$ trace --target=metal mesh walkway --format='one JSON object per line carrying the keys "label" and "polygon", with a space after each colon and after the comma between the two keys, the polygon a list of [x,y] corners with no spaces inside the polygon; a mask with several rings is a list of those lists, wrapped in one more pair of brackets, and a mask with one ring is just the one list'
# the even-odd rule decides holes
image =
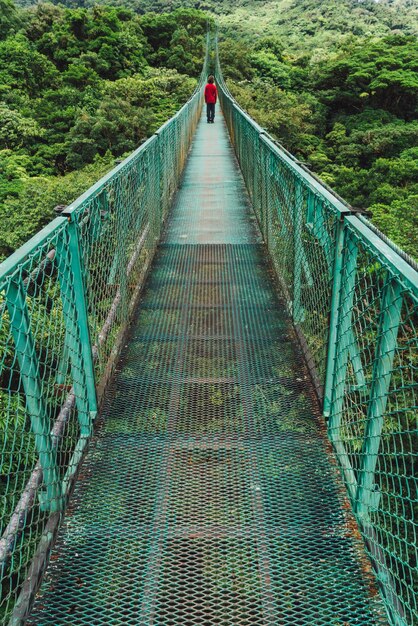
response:
{"label": "metal mesh walkway", "polygon": [[351,626],[385,624],[369,566],[326,440],[311,384],[282,303],[277,299],[243,182],[220,114],[212,126],[201,119],[163,242],[159,247],[153,269],[97,433],[82,469],[29,624],[37,626],[131,624],[162,626],[303,625]]}

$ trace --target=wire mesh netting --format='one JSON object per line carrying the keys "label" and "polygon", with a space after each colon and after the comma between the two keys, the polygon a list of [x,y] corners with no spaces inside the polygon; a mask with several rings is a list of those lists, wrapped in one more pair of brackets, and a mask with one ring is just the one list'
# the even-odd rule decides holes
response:
{"label": "wire mesh netting", "polygon": [[339,310],[334,389],[330,425],[330,436],[339,452],[343,464],[346,482],[365,535],[367,548],[377,568],[387,599],[392,605],[394,615],[408,624],[416,624],[418,619],[417,604],[418,578],[416,540],[418,512],[416,458],[418,447],[417,417],[418,405],[417,371],[418,355],[417,325],[418,321],[418,298],[411,292],[406,275],[402,277],[388,265],[384,256],[362,237],[362,227],[356,219],[347,229],[343,264],[342,291]]}
{"label": "wire mesh netting", "polygon": [[323,400],[323,412],[329,419],[329,434],[342,469],[347,489],[392,622],[400,626],[418,623],[418,577],[416,544],[418,512],[416,467],[418,452],[418,385],[416,371],[418,360],[418,275],[414,263],[364,220],[351,215],[351,208],[318,181],[246,114],[235,102],[223,80],[218,60],[217,78],[229,131],[266,245],[318,394]]}
{"label": "wire mesh netting", "polygon": [[193,131],[196,125],[201,106],[200,97],[191,100],[177,115],[168,122],[102,184],[96,193],[90,193],[86,200],[77,201],[72,210],[79,229],[84,265],[87,271],[88,281],[86,288],[90,312],[90,327],[97,354],[97,376],[103,389],[110,375],[103,377],[112,355],[118,355],[119,351],[115,345],[116,339],[131,317],[132,309],[161,235],[161,230],[181,174]]}
{"label": "wire mesh netting", "polygon": [[[315,395],[283,302],[277,301],[256,229],[249,219],[249,203],[221,121],[217,118],[214,127],[201,122],[173,209],[164,242],[160,247],[95,440],[85,463],[58,540],[49,569],[29,623],[38,625],[131,623],[152,624],[302,624],[386,624],[367,558],[361,556],[361,539],[348,506],[333,457],[327,448]],[[208,142],[217,158],[205,157]],[[222,203],[228,186],[228,205]]]}
{"label": "wire mesh netting", "polygon": [[15,266],[11,263],[10,270],[1,282],[2,302],[1,334],[3,345],[1,375],[1,422],[2,438],[1,461],[1,528],[0,555],[2,594],[1,619],[5,619],[14,602],[16,594],[26,574],[26,566],[31,561],[49,517],[62,508],[66,484],[75,468],[78,451],[84,446],[90,433],[90,410],[89,389],[94,381],[88,379],[88,366],[82,344],[80,316],[75,296],[77,285],[76,265],[66,219],[58,218],[44,234],[43,241]]}
{"label": "wire mesh netting", "polygon": [[325,391],[327,364],[327,351],[330,327],[329,316],[333,279],[335,251],[337,244],[340,217],[347,211],[346,207],[334,199],[313,179],[297,166],[292,156],[278,150],[271,138],[235,104],[219,74],[220,93],[227,123],[257,220],[286,300],[286,304],[296,328],[303,339],[303,349],[319,395],[324,396]]}
{"label": "wire mesh netting", "polygon": [[1,265],[0,271],[1,313],[0,432],[1,442],[0,581],[1,585],[0,622],[17,624],[23,621],[47,560],[51,546],[65,508],[73,480],[91,435],[97,410],[121,349],[125,332],[156,247],[201,109],[203,74],[195,94],[177,114],[135,152],[83,195],[59,217]]}

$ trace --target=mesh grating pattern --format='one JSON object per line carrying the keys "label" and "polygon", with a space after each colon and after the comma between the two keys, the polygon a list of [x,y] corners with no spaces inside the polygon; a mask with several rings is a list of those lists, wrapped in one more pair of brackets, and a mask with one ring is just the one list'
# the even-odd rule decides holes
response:
{"label": "mesh grating pattern", "polygon": [[[332,456],[326,444],[314,394],[283,303],[276,298],[258,236],[251,224],[243,183],[226,138],[226,128],[218,116],[214,126],[200,124],[173,209],[164,243],[158,249],[155,264],[95,437],[81,472],[29,624],[33,626],[124,624],[200,626],[259,625],[374,625],[386,623],[358,532]],[[202,159],[203,150],[209,142],[218,158]]]}

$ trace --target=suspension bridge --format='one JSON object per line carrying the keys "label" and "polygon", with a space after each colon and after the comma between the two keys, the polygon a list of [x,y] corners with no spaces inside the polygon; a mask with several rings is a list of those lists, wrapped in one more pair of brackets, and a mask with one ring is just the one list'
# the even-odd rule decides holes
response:
{"label": "suspension bridge", "polygon": [[0,404],[2,517],[0,555],[2,593],[0,619],[6,625],[67,626],[134,624],[150,626],[417,625],[417,460],[418,272],[414,263],[257,125],[234,101],[223,79],[218,59],[215,70],[221,105],[211,126],[202,114],[202,90],[209,67],[207,56],[198,88],[182,109],[147,141],[0,266],[2,359]]}

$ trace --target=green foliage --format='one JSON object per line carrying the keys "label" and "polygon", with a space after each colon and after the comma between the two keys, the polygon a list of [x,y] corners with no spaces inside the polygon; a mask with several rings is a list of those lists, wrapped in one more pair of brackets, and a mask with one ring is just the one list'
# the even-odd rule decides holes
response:
{"label": "green foliage", "polygon": [[202,46],[203,38],[207,29],[207,16],[196,10],[184,9],[161,15],[151,13],[143,16],[139,21],[149,44],[146,54],[147,61],[152,65],[157,65],[175,69],[182,73],[186,73],[192,76],[198,76],[201,69],[203,51]]}
{"label": "green foliage", "polygon": [[71,9],[42,2],[27,10],[17,10],[10,0],[0,0],[0,220],[0,259],[8,255],[54,216],[53,206],[69,203],[114,165],[114,159],[132,151],[151,134],[184,103],[193,91],[202,62],[207,16],[195,10],[180,10],[167,15],[147,14],[140,16],[123,7],[98,6]]}
{"label": "green foliage", "polygon": [[[216,17],[222,29],[229,28],[235,32],[240,29],[248,35],[259,38],[262,33],[286,39],[286,45],[294,50],[306,49],[315,50],[319,55],[328,54],[329,50],[340,45],[342,40],[352,37],[383,36],[391,33],[418,34],[418,6],[415,0],[381,0],[377,3],[373,0],[257,0],[100,0],[102,4],[109,4],[128,7],[141,15],[150,11],[167,12],[182,8],[198,9]],[[70,7],[95,5],[98,0],[56,0],[56,2]],[[21,5],[33,4],[37,0],[18,0]]]}
{"label": "green foliage", "polygon": [[65,10],[60,7],[51,7],[41,4],[36,9],[32,18],[35,23],[34,31],[30,20],[27,30],[28,36],[34,38],[37,49],[51,59],[58,69],[68,73],[63,76],[64,82],[77,83],[77,78],[81,77],[81,83],[92,82],[98,78],[118,78],[141,70],[144,66],[143,48],[146,43],[138,19],[131,13],[113,8],[97,6],[90,10],[83,9]]}
{"label": "green foliage", "polygon": [[0,43],[0,96],[7,101],[12,90],[17,90],[30,97],[35,97],[44,89],[53,87],[57,85],[59,78],[59,74],[53,63],[44,55],[39,52],[23,34],[19,34],[14,37],[10,37]]}
{"label": "green foliage", "polygon": [[0,40],[4,38],[20,26],[20,18],[17,10],[12,0],[0,0]]}
{"label": "green foliage", "polygon": [[369,108],[382,109],[404,119],[412,119],[416,113],[418,86],[418,80],[416,72],[418,68],[418,46],[415,38],[396,35],[377,40],[361,41],[341,48],[337,55],[333,55],[326,62],[314,63],[311,74],[313,86],[320,93],[320,97],[331,107],[337,107],[341,110],[348,113]]}
{"label": "green foliage", "polygon": [[257,41],[252,49],[245,45],[242,37],[238,38],[234,35],[222,42],[220,52],[230,90],[245,109],[282,143],[304,161],[329,184],[354,206],[369,208],[376,213],[375,222],[390,238],[418,259],[418,241],[415,221],[417,185],[418,154],[414,148],[418,142],[418,83],[416,72],[418,68],[418,45],[415,38],[398,34],[378,39],[371,38],[343,41],[339,49],[318,60],[316,52],[293,57],[278,39],[264,38]]}
{"label": "green foliage", "polygon": [[80,113],[76,122],[68,134],[66,163],[73,168],[78,168],[91,161],[96,153],[103,154],[109,149],[114,155],[132,151],[151,134],[169,117],[174,114],[181,104],[193,90],[196,83],[194,79],[179,74],[174,70],[149,70],[145,76],[135,76],[105,83],[102,87],[102,98],[96,110],[90,112],[86,109]]}
{"label": "green foliage", "polygon": [[[260,39],[260,33],[280,39],[287,50],[291,50],[293,55],[309,52],[316,61],[326,59],[343,45],[359,38],[374,37],[382,37],[392,34],[418,35],[418,4],[412,0],[381,0],[377,3],[373,0],[299,0],[204,0],[197,4],[191,0],[196,8],[208,8],[217,14],[222,31],[228,28],[235,37],[241,34],[241,38],[251,40],[251,46]],[[145,0],[140,0],[141,6]]]}
{"label": "green foliage", "polygon": [[11,109],[5,105],[0,105],[0,149],[20,148],[24,145],[29,145],[43,136],[43,132],[34,119],[25,117],[19,112]]}
{"label": "green foliage", "polygon": [[24,182],[28,177],[27,169],[30,164],[30,157],[24,154],[18,155],[11,150],[8,149],[4,150],[0,150],[0,205],[8,197],[17,197],[23,188]]}
{"label": "green foliage", "polygon": [[0,165],[6,164],[10,169],[13,157],[18,166],[8,184],[16,186],[16,193],[9,193],[0,205],[0,222],[2,226],[0,232],[0,259],[5,258],[37,231],[55,217],[53,209],[58,204],[67,205],[84,191],[114,165],[113,156],[109,153],[102,158],[96,157],[95,162],[78,171],[73,172],[61,177],[51,176],[27,177],[26,164],[24,157],[19,164],[19,157],[14,157],[9,153],[0,152]]}
{"label": "green foliage", "polygon": [[[25,467],[31,468],[36,460],[34,437],[30,430],[23,399],[20,394],[7,392],[0,389],[0,440],[2,444],[0,451],[0,520],[7,522],[12,509],[15,504],[28,477]],[[20,453],[16,455],[16,446]],[[22,456],[25,460],[23,468]],[[5,529],[0,527],[0,533]]]}
{"label": "green foliage", "polygon": [[[399,233],[400,220],[385,217],[399,214],[401,202],[409,221],[408,199],[416,195],[416,156],[400,156],[417,144],[418,47],[415,38],[407,35],[418,32],[418,11],[405,0],[357,3],[352,0],[302,0],[298,2],[247,0],[208,0],[203,3],[157,0],[129,0],[125,6],[115,0],[112,7],[70,0],[59,4],[41,3],[22,11],[17,10],[10,0],[1,0],[0,43],[0,184],[0,213],[14,210],[15,203],[26,207],[25,189],[42,187],[42,180],[58,175],[70,182],[69,171],[83,169],[110,151],[114,158],[131,151],[177,109],[191,91],[200,68],[208,16],[195,8],[203,8],[213,13],[227,30],[219,49],[231,90],[253,117],[339,191],[353,205],[376,208],[376,223],[385,226],[387,234],[399,244],[405,237]],[[17,236],[9,235],[0,245],[1,255],[22,241],[23,231],[31,234],[51,213],[51,200],[40,217],[40,207],[27,211],[32,228],[22,229],[16,220]],[[418,256],[411,243],[408,238],[408,249]]]}
{"label": "green foliage", "polygon": [[259,122],[261,126],[265,127],[291,150],[297,149],[307,137],[311,137],[315,127],[314,113],[310,104],[309,94],[298,94],[278,88],[273,84],[258,79],[248,83],[241,83],[235,86],[231,81],[227,82],[234,95],[247,112]]}
{"label": "green foliage", "polygon": [[224,41],[220,40],[219,47],[219,52],[222,63],[222,68],[225,78],[229,78],[234,82],[242,80],[250,80],[254,77],[255,73],[251,60],[250,52],[247,43],[243,41],[230,38],[228,38]]}

